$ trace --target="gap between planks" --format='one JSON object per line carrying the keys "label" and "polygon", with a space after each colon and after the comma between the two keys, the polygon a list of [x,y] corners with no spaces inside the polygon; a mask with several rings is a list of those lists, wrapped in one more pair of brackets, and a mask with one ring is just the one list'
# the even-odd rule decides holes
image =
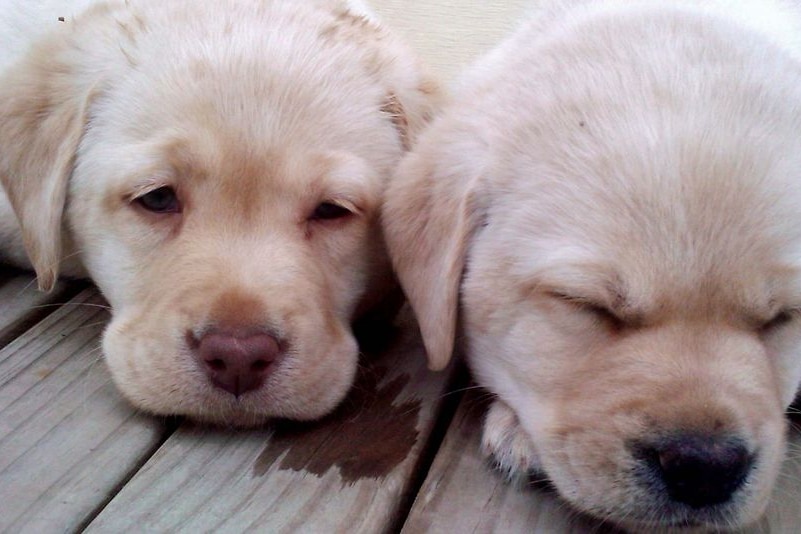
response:
{"label": "gap between planks", "polygon": [[0,349],[16,337],[57,309],[63,303],[68,301],[88,285],[84,282],[59,282],[51,293],[40,292],[37,288],[35,277],[28,273],[10,268],[0,267]]}
{"label": "gap between planks", "polygon": [[93,288],[80,293],[0,351],[0,457],[0,530],[12,532],[41,532],[72,531],[108,499],[122,481],[163,441],[164,427],[161,421],[138,414],[120,397],[100,357],[99,336],[109,317],[104,302]]}
{"label": "gap between planks", "polygon": [[407,309],[401,317],[398,336],[387,349],[361,363],[360,376],[347,399],[332,415],[317,423],[280,422],[268,428],[248,431],[205,428],[185,422],[88,525],[87,532],[154,531],[293,532],[393,532],[410,503],[410,492],[415,492],[436,445],[436,427],[442,427],[441,416],[447,415],[448,393],[453,387],[454,367],[443,373],[429,372],[417,330]]}
{"label": "gap between planks", "polygon": [[[558,533],[563,534],[619,534],[619,530],[593,519],[579,515],[542,483],[521,488],[507,483],[489,464],[480,451],[482,420],[489,394],[471,389],[463,398],[442,445],[419,492],[401,534],[495,533],[502,534]],[[798,527],[801,523],[801,509],[797,506],[801,498],[801,432],[797,416],[791,423],[790,439],[784,465],[767,512],[763,519],[751,527],[732,532],[747,534],[798,532]]]}

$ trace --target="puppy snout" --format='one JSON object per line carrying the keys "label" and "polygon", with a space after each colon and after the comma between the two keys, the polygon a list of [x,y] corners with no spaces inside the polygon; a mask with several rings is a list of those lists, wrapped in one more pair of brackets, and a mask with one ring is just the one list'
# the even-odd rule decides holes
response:
{"label": "puppy snout", "polygon": [[671,500],[685,504],[695,509],[726,503],[744,483],[754,463],[754,458],[740,440],[729,437],[718,437],[687,434],[663,440],[644,448],[645,457],[652,471],[663,483],[666,491]]}
{"label": "puppy snout", "polygon": [[218,330],[205,333],[194,345],[194,354],[201,367],[215,386],[238,397],[245,393],[259,388],[272,371],[281,354],[281,346],[276,338],[268,334]]}

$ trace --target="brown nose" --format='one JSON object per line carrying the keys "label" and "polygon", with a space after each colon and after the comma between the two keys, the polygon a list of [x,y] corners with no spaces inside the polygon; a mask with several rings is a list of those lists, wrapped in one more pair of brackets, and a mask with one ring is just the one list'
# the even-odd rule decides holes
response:
{"label": "brown nose", "polygon": [[244,393],[259,388],[272,370],[275,362],[280,356],[280,345],[276,337],[263,333],[246,333],[219,331],[210,331],[203,335],[196,344],[194,354],[203,369],[214,385],[238,397]]}

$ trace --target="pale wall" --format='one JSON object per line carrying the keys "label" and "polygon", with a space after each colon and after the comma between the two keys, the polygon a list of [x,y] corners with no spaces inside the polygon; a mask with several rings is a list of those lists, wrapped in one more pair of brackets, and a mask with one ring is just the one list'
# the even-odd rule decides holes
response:
{"label": "pale wall", "polygon": [[405,37],[418,52],[434,73],[439,75],[443,81],[450,81],[467,64],[478,55],[494,46],[516,26],[525,12],[525,6],[531,4],[531,0],[489,1],[471,0],[367,0],[367,2],[382,21],[392,29]]}

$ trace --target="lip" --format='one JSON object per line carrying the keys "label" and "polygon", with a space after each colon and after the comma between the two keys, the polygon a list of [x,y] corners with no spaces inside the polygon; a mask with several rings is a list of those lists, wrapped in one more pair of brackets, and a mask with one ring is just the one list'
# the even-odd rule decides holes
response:
{"label": "lip", "polygon": [[669,520],[656,522],[652,521],[636,522],[638,521],[625,521],[618,524],[627,532],[659,531],[665,529],[679,529],[682,531],[692,532],[696,529],[705,528],[715,528],[705,523],[696,520],[688,519],[677,519],[673,520]]}
{"label": "lip", "polygon": [[727,513],[723,511],[686,512],[681,510],[661,509],[660,515],[664,514],[665,518],[661,520],[646,520],[640,521],[632,519],[617,523],[627,531],[636,532],[665,529],[680,529],[681,531],[694,532],[698,529],[712,530],[731,525],[731,519]]}
{"label": "lip", "polygon": [[252,428],[260,426],[274,418],[275,414],[268,410],[260,412],[250,399],[232,397],[221,402],[217,399],[208,399],[208,405],[213,408],[207,411],[199,412],[191,407],[183,410],[182,416],[202,425],[207,425],[231,428]]}
{"label": "lip", "polygon": [[[642,493],[637,507],[623,514],[619,511],[612,513],[606,513],[588,510],[585,513],[616,525],[625,532],[635,533],[648,532],[680,532],[689,534],[699,532],[717,531],[723,528],[728,529],[746,526],[737,520],[739,507],[733,502],[724,503],[719,505],[701,509],[693,509],[685,504],[671,502],[664,496],[653,495],[649,497],[646,493]],[[583,508],[580,503],[574,503],[580,511]]]}

